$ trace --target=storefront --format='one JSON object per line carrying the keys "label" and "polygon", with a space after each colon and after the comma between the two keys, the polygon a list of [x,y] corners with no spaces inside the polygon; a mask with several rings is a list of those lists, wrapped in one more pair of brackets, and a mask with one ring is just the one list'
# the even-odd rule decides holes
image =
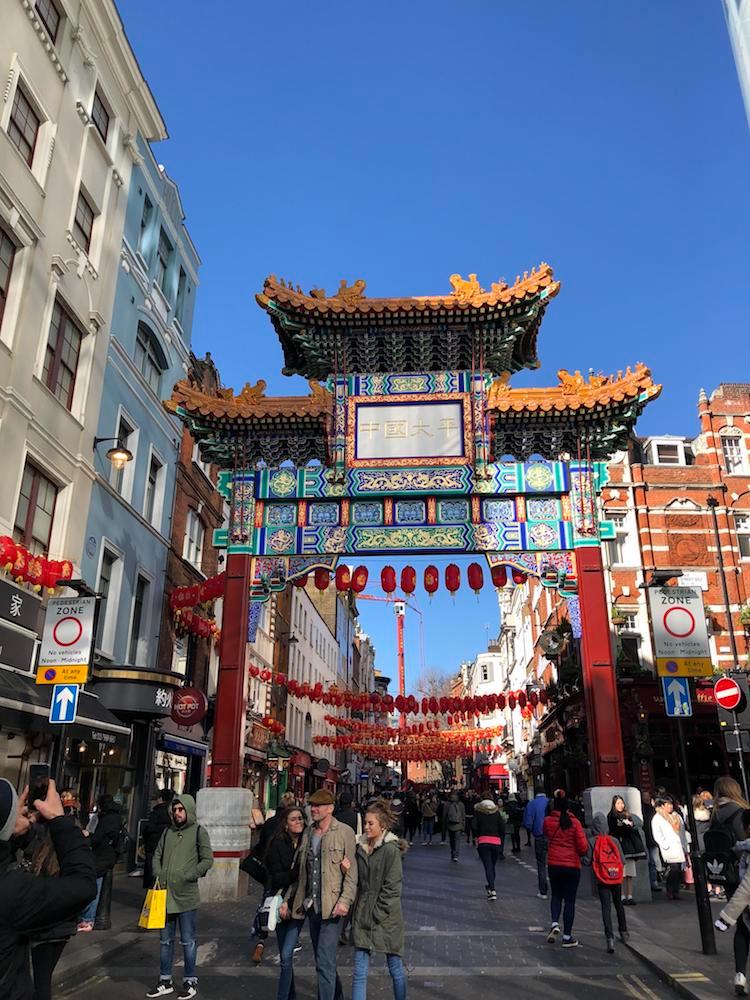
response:
{"label": "storefront", "polygon": [[248,722],[246,729],[244,755],[243,780],[243,787],[248,788],[253,792],[255,803],[258,807],[265,810],[268,784],[267,749],[271,735],[269,730],[259,722],[253,720]]}
{"label": "storefront", "polygon": [[163,722],[157,738],[155,761],[155,778],[157,786],[161,788],[171,788],[177,793],[187,793],[194,796],[203,785],[204,767],[208,752],[208,744],[201,723],[186,727],[177,725],[171,717]]}
{"label": "storefront", "polygon": [[296,751],[289,761],[289,787],[293,792],[298,801],[302,801],[306,792],[313,791],[312,776],[313,761],[311,756],[303,751]]}

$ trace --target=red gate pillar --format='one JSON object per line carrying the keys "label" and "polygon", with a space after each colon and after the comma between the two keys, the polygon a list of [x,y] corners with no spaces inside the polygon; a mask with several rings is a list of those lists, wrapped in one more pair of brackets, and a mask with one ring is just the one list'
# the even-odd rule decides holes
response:
{"label": "red gate pillar", "polygon": [[579,547],[575,553],[576,558],[582,631],[582,670],[593,785],[625,786],[626,780],[618,696],[610,638],[610,627],[600,546]]}
{"label": "red gate pillar", "polygon": [[229,553],[227,560],[225,589],[223,605],[220,656],[213,734],[211,786],[223,788],[242,786],[247,698],[246,657],[249,593],[251,579],[252,555]]}

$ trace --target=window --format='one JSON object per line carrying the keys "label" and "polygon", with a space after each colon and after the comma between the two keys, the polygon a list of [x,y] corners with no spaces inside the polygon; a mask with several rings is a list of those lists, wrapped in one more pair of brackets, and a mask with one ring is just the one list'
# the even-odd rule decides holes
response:
{"label": "window", "polygon": [[149,588],[149,581],[139,574],[137,578],[134,599],[128,654],[128,662],[132,664],[145,665],[147,646],[147,641],[144,634],[146,621],[146,605]]}
{"label": "window", "polygon": [[[124,498],[129,500],[128,491],[132,474],[128,475],[130,466],[134,465],[133,460],[121,468],[111,468],[110,482],[116,492]],[[117,432],[117,443],[132,451],[132,447],[135,430],[124,416],[120,415]]]}
{"label": "window", "polygon": [[627,545],[628,539],[626,515],[624,512],[617,512],[605,511],[605,517],[613,523],[615,532],[615,537],[607,542],[610,563],[614,565],[619,565],[627,562]]}
{"label": "window", "polygon": [[43,24],[52,42],[56,42],[61,16],[57,5],[51,0],[36,0],[35,5],[36,12]]}
{"label": "window", "polygon": [[41,121],[40,117],[35,111],[20,81],[16,88],[7,130],[7,134],[22,156],[29,167],[33,164],[34,153]]}
{"label": "window", "polygon": [[103,141],[106,143],[107,139],[110,121],[110,114],[97,88],[94,95],[91,114],[91,118],[95,126]]}
{"label": "window", "polygon": [[742,442],[740,433],[723,433],[721,436],[722,452],[725,466],[725,471],[729,474],[742,473],[744,466],[744,459],[742,449]]}
{"label": "window", "polygon": [[72,406],[80,348],[83,334],[58,300],[56,300],[53,311],[43,369],[43,380],[45,384],[61,403],[70,410]]}
{"label": "window", "polygon": [[682,458],[679,444],[663,444],[656,444],[656,460],[657,464],[682,464]]}
{"label": "window", "polygon": [[148,196],[145,196],[140,225],[138,244],[138,251],[142,256],[146,257],[145,249],[153,215],[153,206]]}
{"label": "window", "polygon": [[26,546],[34,555],[49,551],[53,520],[58,490],[56,485],[38,470],[34,465],[27,461],[24,469],[15,520],[14,535],[15,540]]}
{"label": "window", "polygon": [[184,310],[184,303],[187,281],[187,276],[183,268],[180,266],[179,273],[175,313],[177,321],[182,325]]}
{"label": "window", "polygon": [[166,292],[167,276],[173,250],[170,242],[163,229],[160,230],[157,255],[156,280],[162,291]]}
{"label": "window", "polygon": [[172,671],[186,676],[187,668],[187,658],[188,652],[186,638],[176,638],[173,646],[172,667]]}
{"label": "window", "polygon": [[196,568],[200,570],[202,563],[202,555],[204,535],[204,528],[198,515],[193,509],[188,512],[183,551],[183,558],[189,562]]}
{"label": "window", "polygon": [[487,664],[481,664],[480,669],[481,682],[489,682],[491,679],[491,675],[490,666]]}
{"label": "window", "polygon": [[204,474],[209,480],[210,478],[211,464],[203,461],[200,454],[200,450],[198,444],[196,443],[193,448],[192,456],[192,460]]}
{"label": "window", "polygon": [[[116,615],[116,601],[110,605],[109,599],[112,594],[113,579],[118,557],[106,548],[103,551],[98,584],[98,592],[101,596],[96,643],[98,649],[104,648],[105,634],[114,632],[114,619]],[[111,615],[112,621],[108,621]],[[111,648],[108,643],[107,648]]]}
{"label": "window", "polygon": [[1,325],[7,299],[16,247],[13,242],[2,228],[0,228],[0,323]]}
{"label": "window", "polygon": [[143,324],[139,324],[138,328],[134,361],[141,373],[152,390],[158,395],[160,390],[160,384],[162,373],[166,366],[164,362],[154,337],[150,330]]}
{"label": "window", "polygon": [[634,632],[638,631],[637,622],[637,615],[635,612],[623,611],[618,609],[620,615],[623,620],[619,627],[621,631],[628,632]]}
{"label": "window", "polygon": [[740,555],[743,559],[750,559],[750,514],[743,514],[735,513],[734,517]]}
{"label": "window", "polygon": [[152,455],[150,459],[146,485],[143,514],[146,520],[152,524],[160,517],[160,493],[163,465],[156,456]]}
{"label": "window", "polygon": [[84,250],[88,254],[90,250],[92,230],[96,213],[81,189],[79,193],[73,225],[73,236],[77,242]]}

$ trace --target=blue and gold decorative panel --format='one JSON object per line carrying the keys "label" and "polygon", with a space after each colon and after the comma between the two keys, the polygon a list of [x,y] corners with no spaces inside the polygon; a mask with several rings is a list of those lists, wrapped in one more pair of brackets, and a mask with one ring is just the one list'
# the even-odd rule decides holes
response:
{"label": "blue and gold decorative panel", "polygon": [[337,525],[339,522],[339,508],[337,503],[311,503],[309,506],[308,523],[311,525]]}
{"label": "blue and gold decorative panel", "polygon": [[486,522],[494,523],[497,522],[506,522],[515,520],[516,516],[515,502],[511,499],[496,500],[486,499],[482,499],[482,519]]}
{"label": "blue and gold decorative panel", "polygon": [[378,494],[387,495],[417,493],[425,494],[436,493],[453,493],[466,494],[471,491],[472,473],[468,467],[445,467],[443,468],[397,469],[378,469],[374,470],[358,469],[350,470],[348,474],[352,495],[357,496]]}
{"label": "blue and gold decorative panel", "polygon": [[266,547],[265,551],[270,554],[294,554],[296,550],[297,534],[296,529],[291,529],[282,528],[266,531]]}
{"label": "blue and gold decorative panel", "polygon": [[541,521],[546,520],[558,520],[561,516],[561,504],[558,499],[550,498],[529,498],[526,503],[527,516],[529,520]]}
{"label": "blue and gold decorative panel", "polygon": [[437,505],[437,519],[440,524],[461,524],[469,522],[470,518],[469,503],[467,500],[440,500]]}
{"label": "blue and gold decorative panel", "polygon": [[296,503],[285,504],[279,503],[266,504],[265,512],[266,518],[266,524],[269,526],[295,526],[297,519],[297,507]]}
{"label": "blue and gold decorative panel", "polygon": [[395,522],[399,525],[422,524],[426,522],[426,506],[424,501],[411,500],[413,501],[397,501],[395,505]]}
{"label": "blue and gold decorative panel", "polygon": [[379,525],[383,523],[383,505],[379,502],[354,501],[351,506],[351,522],[355,525]]}

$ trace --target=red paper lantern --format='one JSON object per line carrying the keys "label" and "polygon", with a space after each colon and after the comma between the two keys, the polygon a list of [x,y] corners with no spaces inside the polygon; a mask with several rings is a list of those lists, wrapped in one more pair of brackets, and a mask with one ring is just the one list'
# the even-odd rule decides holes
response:
{"label": "red paper lantern", "polygon": [[439,573],[436,567],[432,565],[428,565],[424,571],[424,587],[428,594],[432,595],[437,591],[439,584]]}
{"label": "red paper lantern", "polygon": [[516,698],[514,693],[510,693],[507,700],[508,706],[511,710],[514,710],[516,706]]}
{"label": "red paper lantern", "polygon": [[517,698],[518,704],[522,710],[525,708],[527,703],[527,697],[524,691],[520,691]]}
{"label": "red paper lantern", "polygon": [[17,546],[11,537],[7,536],[0,536],[0,566],[4,571],[9,572],[12,570],[15,560]]}
{"label": "red paper lantern", "polygon": [[315,569],[314,576],[315,587],[321,591],[326,591],[330,583],[330,574],[327,569],[318,567],[320,568]]}
{"label": "red paper lantern", "polygon": [[427,715],[429,711],[429,701],[427,697],[423,697],[421,701],[421,711],[423,715]]}
{"label": "red paper lantern", "polygon": [[507,582],[507,568],[503,565],[494,565],[491,570],[492,581],[494,586],[497,588],[501,588],[505,586]]}
{"label": "red paper lantern", "polygon": [[468,582],[472,590],[477,594],[482,590],[484,583],[483,571],[481,565],[477,563],[471,563],[468,568],[467,573]]}
{"label": "red paper lantern", "polygon": [[306,573],[302,575],[297,577],[292,581],[295,587],[304,588],[308,581],[309,575],[310,574]]}
{"label": "red paper lantern", "polygon": [[396,588],[396,573],[393,567],[388,565],[381,570],[381,585],[383,590],[386,594],[390,594],[394,592]]}
{"label": "red paper lantern", "polygon": [[527,578],[527,574],[522,571],[518,569],[512,569],[512,579],[515,584],[519,585],[525,583]]}
{"label": "red paper lantern", "polygon": [[366,587],[368,579],[368,571],[366,567],[362,566],[358,566],[352,575],[351,584],[351,589],[356,593],[361,593]]}
{"label": "red paper lantern", "polygon": [[448,590],[452,595],[456,593],[460,587],[460,569],[456,564],[450,563],[445,570],[445,583]]}
{"label": "red paper lantern", "polygon": [[539,692],[539,700],[540,704],[545,705],[549,702],[549,696],[547,690],[543,690]]}
{"label": "red paper lantern", "polygon": [[401,590],[408,595],[413,594],[416,587],[416,572],[414,568],[410,566],[407,566],[402,569],[401,576]]}
{"label": "red paper lantern", "polygon": [[348,566],[344,564],[337,567],[335,576],[336,588],[338,592],[344,592],[350,590],[351,578],[351,574]]}
{"label": "red paper lantern", "polygon": [[539,703],[539,693],[535,691],[532,691],[529,696],[529,700],[531,705],[535,708]]}
{"label": "red paper lantern", "polygon": [[501,693],[496,696],[497,709],[504,710],[506,703],[506,698],[504,694]]}

